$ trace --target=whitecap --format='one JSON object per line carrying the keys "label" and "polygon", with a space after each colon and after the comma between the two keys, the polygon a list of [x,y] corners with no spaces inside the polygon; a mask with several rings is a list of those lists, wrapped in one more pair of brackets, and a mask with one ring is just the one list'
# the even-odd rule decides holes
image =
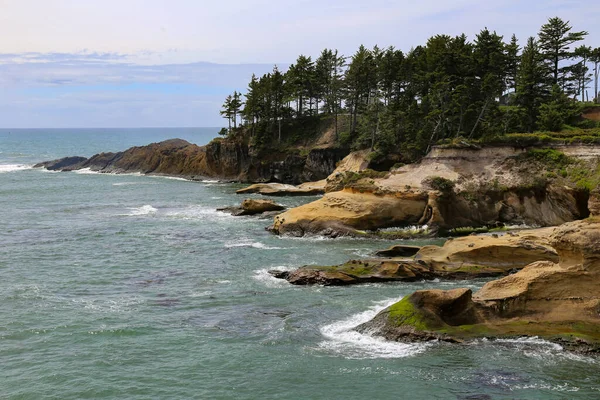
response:
{"label": "whitecap", "polygon": [[186,178],[174,176],[158,175],[146,175],[152,178],[158,178],[171,180],[184,181],[189,181],[191,180]]}
{"label": "whitecap", "polygon": [[548,341],[536,336],[529,337],[502,339],[497,339],[490,341],[483,339],[477,341],[474,343],[484,343],[509,347],[518,350],[519,353],[529,358],[535,359],[544,364],[552,365],[566,361],[570,361],[581,362],[591,364],[599,364],[600,360],[580,354],[574,353],[566,350],[559,344]]}
{"label": "whitecap", "polygon": [[0,164],[0,173],[16,172],[17,171],[32,169],[33,167],[32,165],[20,164]]}
{"label": "whitecap", "polygon": [[267,269],[267,268],[255,270],[252,278],[260,282],[268,287],[275,288],[285,287],[291,285],[284,279],[276,278],[268,272],[269,270],[286,271],[290,271],[294,269],[293,267],[285,266],[277,266],[272,268]]}
{"label": "whitecap", "polygon": [[357,326],[370,320],[375,317],[378,313],[390,305],[401,299],[389,299],[384,301],[376,303],[366,311],[351,316],[346,319],[326,325],[320,329],[321,334],[327,339],[318,345],[321,349],[352,359],[393,358],[402,358],[412,356],[422,352],[432,344],[426,343],[404,343],[388,341],[382,338],[361,333],[354,331]]}
{"label": "whitecap", "polygon": [[232,219],[237,218],[228,213],[222,212],[212,208],[200,206],[189,206],[189,207],[175,211],[170,211],[165,214],[167,217],[184,219],[187,220],[195,220],[218,219]]}
{"label": "whitecap", "polygon": [[147,182],[141,181],[139,182],[120,182],[114,183],[111,185],[116,186],[122,186],[139,185],[152,185],[156,183],[151,182]]}
{"label": "whitecap", "polygon": [[91,168],[87,167],[89,168],[84,168],[72,171],[78,174],[99,174],[99,172],[97,171],[92,171]]}
{"label": "whitecap", "polygon": [[130,208],[130,212],[126,214],[122,214],[120,215],[127,216],[141,216],[154,214],[158,211],[157,209],[150,205],[143,205],[143,206],[135,208]]}
{"label": "whitecap", "polygon": [[224,246],[227,248],[246,247],[250,247],[258,249],[269,250],[278,250],[285,249],[281,247],[269,246],[259,242],[251,242],[247,241],[249,242],[234,242],[226,243]]}

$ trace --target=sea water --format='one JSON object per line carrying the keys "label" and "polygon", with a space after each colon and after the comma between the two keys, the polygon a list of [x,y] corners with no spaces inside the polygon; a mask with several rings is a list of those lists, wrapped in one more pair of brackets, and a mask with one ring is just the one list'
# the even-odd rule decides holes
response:
{"label": "sea water", "polygon": [[[235,217],[215,211],[219,207],[237,204],[244,198],[234,193],[242,185],[189,181],[133,174],[63,173],[31,168],[36,162],[72,155],[90,156],[100,151],[114,151],[176,137],[203,144],[216,135],[217,129],[88,130],[0,130],[0,398],[15,399],[150,399],[389,399],[531,399],[600,398],[600,359],[564,351],[560,346],[535,338],[515,340],[477,340],[460,346],[442,343],[394,343],[352,331],[388,305],[416,290],[431,288],[481,287],[486,281],[366,284],[352,287],[293,286],[269,276],[268,269],[291,269],[304,265],[329,265],[371,255],[375,250],[387,247],[393,242],[372,240],[276,237],[263,230],[272,221],[253,217]],[[315,200],[317,196],[274,199],[289,207]]]}

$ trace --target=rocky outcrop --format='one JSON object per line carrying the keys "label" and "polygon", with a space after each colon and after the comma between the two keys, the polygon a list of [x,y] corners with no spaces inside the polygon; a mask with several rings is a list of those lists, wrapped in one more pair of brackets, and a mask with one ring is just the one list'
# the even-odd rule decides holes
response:
{"label": "rocky outcrop", "polygon": [[45,168],[51,171],[55,171],[59,170],[66,171],[82,168],[80,166],[88,159],[84,157],[74,156],[71,157],[67,157],[56,160],[43,162],[34,165],[34,168]]}
{"label": "rocky outcrop", "polygon": [[241,207],[230,207],[220,208],[216,211],[228,212],[235,216],[254,215],[281,211],[285,209],[285,207],[274,202],[270,200],[248,199],[242,200]]}
{"label": "rocky outcrop", "polygon": [[550,244],[558,252],[559,262],[539,261],[532,263],[517,273],[488,283],[474,295],[467,289],[449,292],[430,290],[416,292],[383,311],[371,321],[358,327],[357,330],[382,336],[392,340],[424,340],[437,339],[457,342],[476,337],[539,336],[588,351],[600,351],[600,222],[596,217],[585,220],[568,223],[554,229],[550,237]]}
{"label": "rocky outcrop", "polygon": [[80,157],[70,157],[38,164],[38,166],[54,170],[68,171],[86,168],[97,172],[116,173],[129,173],[133,172],[184,177],[191,179],[217,179],[247,182],[257,182],[274,181],[298,184],[310,180],[324,179],[334,170],[335,164],[348,153],[342,149],[320,149],[308,150],[306,155],[301,155],[297,152],[282,153],[278,152],[258,152],[250,146],[240,141],[225,139],[217,139],[204,146],[198,146],[180,139],[173,139],[140,147],[133,147],[122,152],[97,154],[87,159]]}
{"label": "rocky outcrop", "polygon": [[[273,271],[274,276],[285,279],[292,284],[303,285],[311,284],[332,285],[346,285],[370,282],[428,280],[437,278],[446,279],[468,279],[509,275],[533,262],[542,261],[557,262],[558,258],[556,251],[551,247],[547,238],[552,228],[540,229],[502,235],[472,236],[449,240],[442,246],[427,246],[420,248],[412,259],[405,256],[354,260],[335,266],[305,266],[290,272]],[[386,254],[406,254],[415,250],[409,246],[400,246],[387,250]]]}
{"label": "rocky outcrop", "polygon": [[[355,230],[401,227],[417,224],[426,225],[435,232],[442,232],[462,227],[496,226],[503,224],[519,225],[556,226],[569,221],[585,218],[589,215],[587,190],[578,188],[575,183],[546,170],[539,162],[523,156],[527,150],[505,147],[478,149],[446,149],[436,148],[419,163],[400,167],[381,178],[365,169],[362,173],[349,176],[343,173],[333,174],[327,179],[326,191],[337,190],[312,203],[288,211],[275,220],[271,228],[274,233],[285,234],[318,233],[324,229],[340,229],[339,234],[356,234]],[[600,156],[593,158],[582,154],[575,146],[561,149],[586,165],[597,163]],[[382,210],[388,210],[390,199],[395,199],[396,206],[403,209],[392,218],[381,218]],[[417,206],[410,200],[419,199]]]}
{"label": "rocky outcrop", "polygon": [[305,184],[297,186],[293,185],[277,183],[256,183],[258,184],[253,184],[245,188],[240,189],[235,192],[238,194],[245,194],[256,193],[269,196],[312,196],[324,193],[324,187],[316,185],[307,185]]}
{"label": "rocky outcrop", "polygon": [[[250,193],[256,193],[273,196],[309,196],[321,194],[328,192],[342,190],[344,187],[343,181],[347,173],[356,173],[365,170],[369,164],[368,157],[369,151],[365,150],[353,152],[349,154],[336,164],[329,163],[325,160],[332,160],[333,158],[327,158],[325,150],[315,150],[308,154],[307,164],[319,165],[321,171],[325,171],[325,166],[334,170],[327,178],[316,181],[309,181],[296,186],[277,183],[264,183],[254,184],[239,190],[235,193],[241,194]],[[320,155],[311,158],[312,153]],[[319,162],[315,161],[315,157]]]}
{"label": "rocky outcrop", "polygon": [[343,191],[328,193],[318,200],[290,210],[275,218],[274,223],[269,229],[276,233],[300,236],[308,233],[313,234],[329,235],[333,232],[344,235],[353,235],[359,231],[375,229],[408,224],[416,224],[425,212],[427,201],[426,193],[403,193],[374,195],[370,193],[361,193],[348,188]]}

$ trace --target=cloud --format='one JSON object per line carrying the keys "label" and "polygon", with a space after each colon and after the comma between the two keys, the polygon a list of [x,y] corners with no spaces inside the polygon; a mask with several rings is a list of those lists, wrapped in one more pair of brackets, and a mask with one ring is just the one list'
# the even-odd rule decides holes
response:
{"label": "cloud", "polygon": [[[114,53],[25,53],[21,54],[5,54],[0,57],[0,126],[12,128],[21,127],[88,127],[191,126],[222,126],[219,110],[224,98],[235,90],[244,91],[253,73],[260,75],[271,71],[274,66],[267,64],[218,64],[202,62],[186,64],[142,65],[130,63],[129,57]],[[288,65],[281,65],[280,69],[286,69]]]}
{"label": "cloud", "polygon": [[406,51],[438,33],[454,35],[465,33],[471,40],[485,26],[508,38],[515,33],[523,44],[528,36],[536,35],[541,25],[550,17],[557,15],[571,23],[575,29],[590,31],[586,44],[596,47],[600,46],[600,3],[580,0],[504,0],[491,2],[482,0],[428,0],[412,1],[372,0],[302,0],[288,1],[256,0],[230,0],[223,2],[188,0],[113,0],[91,1],[61,0],[1,0],[0,37],[5,38],[0,45],[0,125],[6,127],[129,126],[213,126],[222,124],[218,111],[225,96],[235,90],[244,91],[253,72],[260,75],[270,71],[276,62],[283,71],[301,54],[316,57],[323,48],[332,48],[347,56],[352,55],[360,45],[385,47],[392,46]]}

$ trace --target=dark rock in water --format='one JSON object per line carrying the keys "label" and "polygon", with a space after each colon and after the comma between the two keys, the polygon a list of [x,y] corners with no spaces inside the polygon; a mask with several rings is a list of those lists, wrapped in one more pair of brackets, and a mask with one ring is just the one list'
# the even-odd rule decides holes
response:
{"label": "dark rock in water", "polygon": [[252,215],[272,211],[281,211],[286,208],[270,200],[246,199],[242,201],[241,206],[244,211],[245,215]]}
{"label": "dark rock in water", "polygon": [[287,279],[287,278],[289,275],[289,271],[272,270],[268,270],[268,273],[274,277],[280,279]]}
{"label": "dark rock in water", "polygon": [[243,215],[244,210],[241,207],[237,206],[229,206],[231,207],[227,207],[217,208],[216,211],[227,213],[228,213],[234,216],[239,216]]}
{"label": "dark rock in water", "polygon": [[71,157],[65,157],[60,159],[49,161],[44,162],[34,165],[34,168],[40,168],[42,167],[52,171],[59,170],[67,171],[81,168],[81,165],[88,159],[84,157],[75,156]]}
{"label": "dark rock in water", "polygon": [[420,246],[398,245],[394,245],[387,249],[378,251],[375,254],[376,256],[381,257],[411,257],[415,255],[421,248]]}
{"label": "dark rock in water", "polygon": [[241,204],[241,206],[237,206],[218,208],[217,211],[226,212],[231,214],[235,216],[254,215],[263,214],[268,214],[269,217],[274,216],[272,213],[278,213],[286,208],[270,200],[245,199]]}

